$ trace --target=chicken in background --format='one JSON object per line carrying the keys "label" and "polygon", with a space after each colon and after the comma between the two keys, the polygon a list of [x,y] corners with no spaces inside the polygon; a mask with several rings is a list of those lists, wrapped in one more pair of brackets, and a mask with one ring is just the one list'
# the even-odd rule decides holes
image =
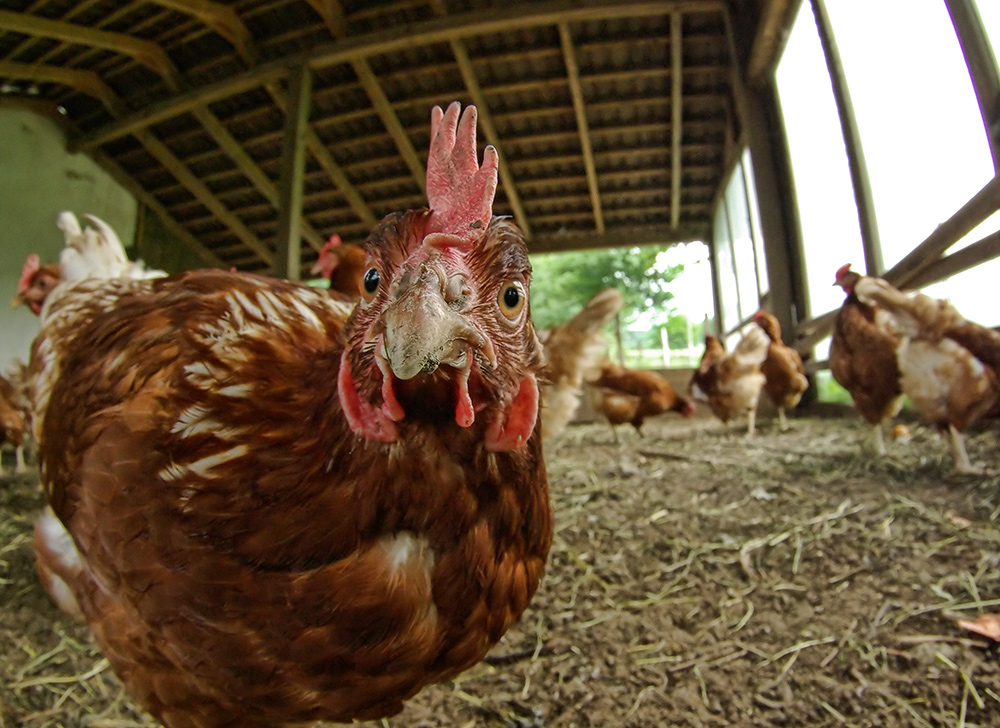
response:
{"label": "chicken in background", "polygon": [[770,400],[777,409],[780,431],[786,431],[788,427],[786,410],[796,407],[809,385],[801,355],[793,348],[785,344],[781,337],[781,328],[775,316],[763,310],[758,310],[751,319],[764,331],[770,340],[766,357],[761,366],[761,370],[765,377],[764,389]]}
{"label": "chicken in background", "polygon": [[619,312],[624,304],[622,294],[610,287],[594,295],[580,312],[563,324],[537,332],[544,349],[546,364],[540,384],[541,394],[540,422],[544,439],[547,444],[564,431],[577,413],[583,394],[584,383],[596,377],[606,356],[607,342],[602,327]]}
{"label": "chicken in background", "polygon": [[329,281],[329,289],[340,293],[356,301],[361,293],[363,278],[369,267],[366,253],[362,247],[352,244],[343,244],[339,235],[333,234],[321,250],[317,260],[311,269],[311,275],[319,275]]}
{"label": "chicken in background", "polygon": [[37,561],[54,599],[85,617],[103,653],[136,699],[168,728],[259,728],[303,722],[369,720],[394,714],[426,684],[451,678],[481,660],[526,608],[540,581],[552,537],[552,516],[537,418],[542,352],[528,313],[530,266],[524,237],[511,222],[491,215],[499,158],[491,146],[477,162],[474,106],[461,113],[457,103],[433,110],[426,186],[430,207],[385,217],[365,242],[370,267],[357,306],[297,283],[243,273],[198,270],[159,280],[85,278],[64,282],[51,294],[30,363],[43,486],[51,507],[36,524]]}
{"label": "chicken in background", "polygon": [[861,303],[877,306],[892,318],[883,327],[890,326],[897,336],[896,353],[902,390],[925,419],[949,433],[956,472],[981,473],[970,461],[964,443],[964,433],[971,424],[994,409],[1000,401],[1000,334],[993,330],[968,321],[947,301],[918,293],[903,293],[882,279],[859,275],[851,288]]}
{"label": "chicken in background", "polygon": [[858,412],[873,429],[867,445],[873,452],[881,456],[886,454],[883,424],[898,414],[904,400],[896,354],[898,337],[878,319],[884,316],[870,303],[861,301],[855,291],[855,285],[862,276],[846,264],[836,272],[835,285],[839,285],[848,294],[834,321],[829,357],[829,364],[832,376],[850,395]]}
{"label": "chicken in background", "polygon": [[55,264],[41,264],[40,257],[33,253],[28,255],[23,266],[16,294],[11,304],[13,308],[25,304],[33,314],[40,316],[45,301],[51,291],[59,284],[60,276],[59,266]]}
{"label": "chicken in background", "polygon": [[646,419],[673,411],[684,417],[689,417],[695,413],[694,403],[680,395],[663,375],[651,370],[635,370],[611,363],[606,363],[601,370],[600,376],[592,383],[596,394],[595,406],[611,425],[615,441],[618,442],[616,425],[630,423],[641,436],[641,426]]}
{"label": "chicken in background", "polygon": [[761,370],[761,366],[767,356],[770,340],[760,327],[752,326],[746,330],[732,352],[727,352],[719,339],[710,335],[705,336],[705,351],[689,384],[689,392],[696,401],[706,402],[715,416],[725,423],[735,418],[747,417],[747,437],[755,435],[755,418],[760,395],[765,383],[765,377]]}
{"label": "chicken in background", "polygon": [[60,255],[60,263],[41,265],[39,256],[33,253],[28,256],[23,266],[16,296],[12,302],[12,306],[25,305],[34,313],[44,319],[44,304],[54,289],[62,282],[73,282],[90,277],[106,278],[147,279],[161,278],[167,275],[163,270],[147,269],[142,260],[132,261],[128,259],[124,247],[114,230],[100,218],[87,214],[83,217],[91,224],[82,228],[73,212],[63,211],[57,217],[56,226],[63,232],[65,245]]}
{"label": "chicken in background", "polygon": [[[28,429],[27,403],[18,385],[12,380],[0,375],[0,445],[8,443],[14,447],[15,457],[15,473],[23,473],[26,469],[24,454],[25,441]],[[0,472],[2,472],[2,464],[0,464]]]}

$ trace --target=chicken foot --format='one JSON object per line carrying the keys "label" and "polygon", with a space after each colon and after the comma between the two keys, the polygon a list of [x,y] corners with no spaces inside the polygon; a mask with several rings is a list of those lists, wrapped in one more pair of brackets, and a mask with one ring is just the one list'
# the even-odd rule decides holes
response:
{"label": "chicken foot", "polygon": [[967,453],[964,443],[964,436],[953,425],[949,424],[949,429],[950,441],[955,464],[955,472],[963,474],[983,474],[983,469],[973,466]]}

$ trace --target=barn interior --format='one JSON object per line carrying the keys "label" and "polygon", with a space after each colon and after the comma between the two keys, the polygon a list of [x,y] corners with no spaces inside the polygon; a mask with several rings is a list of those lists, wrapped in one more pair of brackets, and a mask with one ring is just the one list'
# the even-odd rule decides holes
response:
{"label": "barn interior", "polygon": [[[960,80],[973,130],[953,128],[908,151],[914,167],[973,138],[979,175],[958,184],[912,173],[910,182],[949,202],[922,217],[920,199],[890,211],[869,128],[871,111],[857,92],[859,61],[845,50],[853,3],[811,0],[7,0],[0,9],[0,285],[13,295],[27,253],[55,261],[63,243],[54,223],[59,210],[96,214],[116,228],[132,256],[171,273],[207,266],[302,280],[331,236],[356,244],[388,213],[425,206],[431,107],[457,100],[478,109],[479,147],[495,146],[501,163],[494,211],[519,225],[532,255],[703,242],[711,272],[711,310],[704,330],[733,345],[761,307],[773,313],[811,376],[828,376],[827,344],[842,295],[829,290],[842,263],[906,290],[945,284],[952,300],[989,300],[988,279],[1000,254],[1000,19],[989,0],[920,0],[918,12],[937,19],[951,58],[968,72]],[[566,517],[545,618],[532,616],[468,683],[450,684],[383,725],[989,725],[1000,698],[995,646],[952,627],[955,619],[999,611],[998,476],[953,480],[937,434],[910,419],[914,448],[878,463],[855,454],[864,425],[848,405],[845,412],[803,408],[801,428],[781,445],[742,440],[712,423],[654,422],[642,439],[613,440],[604,423],[584,424],[553,452],[550,478]],[[0,535],[0,582],[15,608],[0,625],[11,638],[0,725],[155,725],[129,703],[79,626],[62,625],[31,578],[30,526],[34,481],[4,494]],[[887,86],[908,81],[928,89],[895,109],[891,124],[917,127],[926,109],[940,104],[933,77],[916,78],[903,15],[893,27],[871,20],[885,46],[880,67],[865,69]],[[822,62],[804,84],[823,88],[830,105],[791,119],[795,84],[780,73],[798,39]],[[26,357],[39,323],[24,309],[0,311],[0,366]],[[797,151],[811,146],[837,151],[829,189],[817,186]],[[995,430],[988,424],[968,436],[972,458],[996,464]],[[560,620],[577,608],[594,641],[559,636]],[[658,489],[671,479],[709,484],[675,504]],[[847,607],[862,615],[832,623],[830,604],[870,577]],[[812,587],[799,587],[801,564],[824,564],[824,548],[831,559]],[[720,587],[697,604],[683,597],[694,579]],[[630,560],[649,544],[661,560],[655,569]],[[793,516],[768,511],[774,497],[797,501]],[[669,525],[697,545],[687,549],[659,533]],[[687,385],[691,367],[665,370],[678,389]],[[740,507],[749,514],[747,523],[718,522]],[[592,525],[618,499],[607,531]],[[916,226],[890,225],[891,215],[921,218]],[[749,468],[743,479],[719,475],[726,466]],[[627,530],[636,554],[608,535]],[[58,625],[54,640],[28,618]],[[692,517],[722,535],[689,531]],[[791,626],[762,620],[787,609]],[[993,306],[975,320],[1000,326]],[[849,443],[840,436],[841,417],[855,430]],[[611,641],[616,645],[605,662],[594,655]],[[597,470],[582,474],[577,463],[589,457]],[[897,575],[894,559],[913,567]]]}

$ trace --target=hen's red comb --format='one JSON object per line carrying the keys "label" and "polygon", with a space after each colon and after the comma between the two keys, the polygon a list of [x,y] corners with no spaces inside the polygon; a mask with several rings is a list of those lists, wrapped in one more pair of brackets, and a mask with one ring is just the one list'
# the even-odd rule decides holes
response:
{"label": "hen's red comb", "polygon": [[838,281],[849,272],[851,271],[851,265],[852,264],[848,263],[839,268],[836,273],[835,280]]}
{"label": "hen's red comb", "polygon": [[333,251],[342,244],[342,240],[338,234],[332,234],[319,252],[318,257],[311,269],[311,275],[321,274],[328,279],[339,263],[339,256]]}
{"label": "hen's red comb", "polygon": [[492,216],[492,205],[497,186],[498,156],[495,147],[486,147],[481,167],[477,159],[476,132],[477,113],[475,106],[468,106],[459,118],[461,106],[457,101],[450,104],[446,112],[436,105],[431,112],[431,141],[427,167],[426,182],[428,201],[432,212],[425,228],[425,242],[435,245],[466,245],[480,239]]}
{"label": "hen's red comb", "polygon": [[33,253],[28,255],[22,267],[21,275],[17,289],[18,293],[25,293],[28,289],[32,277],[40,268],[40,258],[38,254]]}

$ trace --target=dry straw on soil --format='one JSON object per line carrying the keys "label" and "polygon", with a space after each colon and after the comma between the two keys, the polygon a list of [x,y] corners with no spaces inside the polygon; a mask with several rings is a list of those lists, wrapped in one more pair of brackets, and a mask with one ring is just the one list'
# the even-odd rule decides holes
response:
{"label": "dry straw on soil", "polygon": [[[797,418],[790,433],[778,433],[768,421],[753,441],[712,421],[663,418],[646,424],[646,438],[625,432],[616,446],[606,425],[573,426],[547,458],[557,519],[555,540],[544,584],[521,622],[481,665],[452,682],[425,690],[398,716],[383,723],[393,728],[501,726],[512,728],[595,726],[1000,726],[1000,669],[996,644],[958,628],[956,619],[1000,610],[1000,476],[953,476],[946,443],[929,429],[916,427],[910,443],[890,442],[888,458],[874,461],[858,452],[867,431],[858,418]],[[88,726],[107,728],[152,724],[129,700],[83,628],[58,614],[34,578],[29,526],[42,501],[31,473],[0,486],[0,727]],[[969,438],[970,455],[1000,468],[994,424]]]}

